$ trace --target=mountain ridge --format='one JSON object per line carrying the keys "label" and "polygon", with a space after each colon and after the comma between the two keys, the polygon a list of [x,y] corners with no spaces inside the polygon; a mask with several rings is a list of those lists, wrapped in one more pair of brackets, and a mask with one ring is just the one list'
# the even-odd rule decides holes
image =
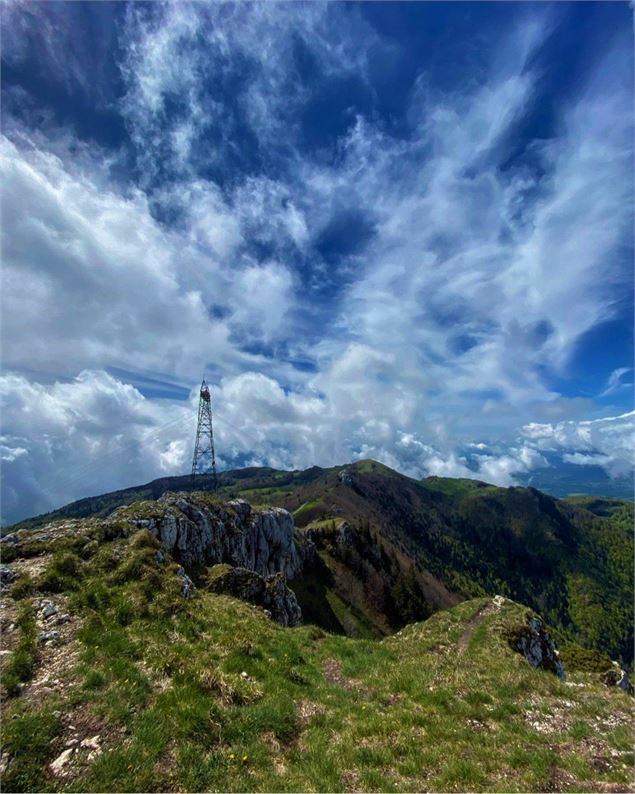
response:
{"label": "mountain ridge", "polygon": [[[219,549],[210,534],[209,564],[228,551],[232,562],[251,562],[250,549],[259,544],[261,519],[251,522],[244,501],[233,508],[205,493],[167,495],[158,502],[143,502],[112,512],[109,518],[62,520],[2,542],[17,553],[10,565],[17,576],[2,595],[5,610],[0,628],[8,652],[0,658],[3,692],[1,783],[7,791],[496,791],[628,791],[632,777],[632,697],[613,684],[624,675],[601,653],[563,653],[561,659],[542,618],[528,607],[499,595],[466,600],[377,641],[338,636],[311,624],[288,628],[273,621],[263,607],[218,591],[215,584],[233,570],[228,563],[197,571],[191,558],[194,588],[178,563],[200,547],[194,529],[219,521],[229,545]],[[285,518],[279,525],[288,540],[291,526]],[[270,534],[270,553],[279,549],[276,537]],[[289,557],[283,554],[274,565],[286,565]],[[269,563],[252,561],[267,573]],[[297,530],[306,543],[310,531]]]}
{"label": "mountain ridge", "polygon": [[[57,518],[107,515],[108,511],[120,505],[146,498],[157,498],[166,491],[213,490],[213,478],[209,475],[199,475],[193,480],[190,474],[160,477],[145,483],[78,499],[51,511],[25,518],[1,528],[2,534],[17,529],[43,525]],[[442,490],[445,482],[452,491],[452,484],[460,484],[468,487],[502,487],[475,479],[441,477],[434,475],[419,479],[404,474],[372,459],[364,459],[330,467],[311,466],[305,469],[286,470],[269,467],[244,467],[218,473],[218,482],[221,493],[237,487],[241,481],[248,480],[278,481],[283,483],[299,476],[301,481],[322,475],[358,467],[375,466],[400,477],[417,482],[435,484]],[[560,496],[528,484],[509,487],[532,488],[557,499],[570,499],[586,495],[575,492],[567,496]],[[608,495],[588,494],[589,499],[619,502],[629,502],[633,500]]]}
{"label": "mountain ridge", "polygon": [[[269,505],[290,511],[297,530],[317,545],[316,567],[289,582],[310,620],[328,629],[361,637],[380,637],[465,599],[500,593],[540,611],[551,625],[564,633],[560,639],[599,649],[628,664],[632,661],[632,503],[595,497],[558,500],[530,487],[499,488],[480,481],[440,478],[417,481],[370,459],[339,467],[288,472],[254,467],[220,475],[216,499],[246,499],[255,507]],[[158,499],[168,486],[186,486],[185,492],[211,484],[211,479],[182,477],[157,480],[141,487],[78,502],[42,519],[77,517],[77,512],[99,517],[128,502]]]}

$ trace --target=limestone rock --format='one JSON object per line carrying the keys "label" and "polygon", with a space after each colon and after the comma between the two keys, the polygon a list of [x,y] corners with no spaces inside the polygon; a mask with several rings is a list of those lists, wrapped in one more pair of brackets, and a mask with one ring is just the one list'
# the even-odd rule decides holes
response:
{"label": "limestone rock", "polygon": [[0,590],[1,590],[8,586],[12,582],[16,579],[17,575],[13,569],[7,565],[0,565]]}
{"label": "limestone rock", "polygon": [[214,592],[227,594],[261,607],[270,613],[272,619],[284,626],[296,626],[301,624],[302,620],[301,611],[294,593],[288,588],[283,574],[279,573],[264,577],[257,573],[241,567],[233,567],[227,564],[214,566],[210,572],[208,580],[210,589]]}
{"label": "limestone rock", "polygon": [[50,631],[45,631],[41,632],[38,636],[38,641],[43,643],[47,643],[58,642],[60,639],[60,633],[56,630],[52,630]]}
{"label": "limestone rock", "polygon": [[47,599],[40,600],[38,615],[41,619],[46,620],[59,612],[56,606],[52,601]]}
{"label": "limestone rock", "polygon": [[343,469],[338,472],[338,481],[345,485],[352,486],[353,484],[353,480],[350,473],[347,469]]}
{"label": "limestone rock", "polygon": [[66,771],[66,767],[70,761],[74,751],[75,750],[71,747],[62,752],[50,765],[50,770],[53,775],[58,776],[64,775]]}
{"label": "limestone rock", "polygon": [[111,519],[126,518],[137,528],[146,528],[161,541],[165,549],[187,568],[197,564],[211,565],[225,563],[255,571],[264,577],[280,572],[291,579],[302,571],[303,561],[295,542],[293,519],[289,512],[280,508],[271,508],[255,511],[244,499],[223,503],[203,493],[166,493],[154,504],[150,515],[135,512],[135,506],[120,508],[111,515]]}
{"label": "limestone rock", "polygon": [[176,573],[182,580],[182,593],[183,597],[187,599],[191,597],[193,593],[194,589],[194,585],[192,581],[186,573],[183,567],[179,567]]}
{"label": "limestone rock", "polygon": [[511,647],[523,654],[531,666],[536,668],[540,667],[556,674],[560,679],[565,680],[566,676],[564,666],[560,658],[559,653],[552,638],[546,630],[543,621],[537,615],[529,615],[525,625],[519,626],[510,633],[509,640]]}
{"label": "limestone rock", "polygon": [[630,683],[628,673],[622,669],[620,667],[616,662],[613,662],[613,667],[606,671],[603,677],[604,683],[608,686],[615,686],[630,694],[633,694],[633,685]]}

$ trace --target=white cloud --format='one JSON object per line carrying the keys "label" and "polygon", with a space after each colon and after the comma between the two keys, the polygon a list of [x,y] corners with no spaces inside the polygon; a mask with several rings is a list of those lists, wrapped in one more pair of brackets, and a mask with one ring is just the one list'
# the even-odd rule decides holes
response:
{"label": "white cloud", "polygon": [[[194,384],[209,365],[218,402],[220,460],[298,467],[373,456],[408,473],[480,477],[503,485],[546,462],[540,450],[555,449],[583,466],[591,456],[613,473],[625,471],[631,424],[614,420],[578,421],[597,414],[591,400],[561,397],[545,372],[567,378],[567,364],[584,334],[612,315],[627,277],[623,246],[631,234],[631,100],[628,80],[596,80],[559,106],[557,135],[530,148],[541,168],[502,167],[507,140],[533,100],[539,80],[531,65],[551,26],[543,14],[524,22],[491,51],[471,80],[441,94],[422,74],[413,89],[405,130],[394,136],[373,117],[346,115],[345,130],[329,155],[302,150],[301,114],[331,81],[352,77],[368,87],[369,53],[393,47],[370,29],[353,6],[330,4],[173,4],[129,7],[123,29],[125,113],[140,181],[136,188],[115,182],[110,160],[91,143],[80,144],[69,129],[13,135],[0,150],[4,200],[2,315],[4,358],[8,407],[3,419],[12,504],[46,504],[188,467],[188,406],[149,400],[100,370],[106,367],[149,372]],[[339,222],[352,248],[336,261],[319,251],[324,232]],[[101,473],[70,487],[52,479],[87,460]],[[49,22],[42,30],[53,72],[65,67],[54,60],[66,35]],[[138,444],[127,465],[114,464],[104,478],[107,457],[122,438]],[[141,431],[161,428],[171,416],[186,423],[153,446]],[[312,62],[316,76],[311,90],[297,64],[298,49]],[[603,395],[616,393],[627,371],[623,366],[612,372]],[[41,404],[46,407],[34,425],[21,415]],[[244,347],[273,350],[278,358],[244,353]],[[18,37],[11,58],[29,55]],[[295,357],[311,365],[295,371],[286,359]],[[246,167],[244,149],[251,145],[256,166]],[[270,173],[259,164],[271,157]]]}
{"label": "white cloud", "polygon": [[508,486],[516,484],[518,475],[529,472],[533,469],[549,465],[542,455],[530,446],[525,445],[519,448],[512,447],[505,453],[498,456],[490,455],[477,455],[479,475],[486,481],[501,486]]}
{"label": "white cloud", "polygon": [[633,470],[633,457],[635,453],[635,410],[621,415],[584,421],[565,421],[553,424],[530,423],[523,428],[522,432],[528,443],[540,450],[562,452],[566,454],[565,461],[582,465],[588,465],[592,462],[605,468],[611,477],[631,475]]}
{"label": "white cloud", "polygon": [[608,396],[630,386],[632,391],[633,384],[628,384],[623,381],[624,376],[631,372],[633,368],[617,368],[612,371],[607,381],[606,386],[599,396],[602,397]]}
{"label": "white cloud", "polygon": [[168,463],[182,464],[182,439],[185,431],[191,429],[195,421],[192,407],[181,404],[158,404],[145,398],[134,388],[103,372],[85,371],[72,380],[45,385],[18,375],[3,375],[0,379],[3,425],[8,432],[3,436],[3,475],[2,508],[4,521],[48,510],[83,495],[99,493],[126,485],[140,476],[160,476],[166,472]]}

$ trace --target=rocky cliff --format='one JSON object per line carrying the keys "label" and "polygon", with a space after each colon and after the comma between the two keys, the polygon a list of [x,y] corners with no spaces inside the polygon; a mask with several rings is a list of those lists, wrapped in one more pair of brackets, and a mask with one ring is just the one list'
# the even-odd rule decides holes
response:
{"label": "rocky cliff", "polygon": [[207,582],[209,590],[216,593],[224,593],[263,608],[270,617],[281,625],[291,627],[300,625],[302,621],[302,614],[295,595],[287,586],[283,575],[279,573],[264,577],[257,573],[243,568],[222,564],[213,567],[208,573]]}
{"label": "rocky cliff", "polygon": [[167,493],[155,502],[143,502],[116,510],[111,516],[111,520],[126,520],[138,528],[146,528],[160,540],[165,549],[185,566],[190,567],[197,564],[212,565],[224,563],[254,571],[264,577],[280,573],[291,579],[301,572],[304,560],[311,552],[308,544],[301,545],[295,538],[293,518],[289,512],[281,508],[255,510],[244,500],[221,502],[204,493]]}

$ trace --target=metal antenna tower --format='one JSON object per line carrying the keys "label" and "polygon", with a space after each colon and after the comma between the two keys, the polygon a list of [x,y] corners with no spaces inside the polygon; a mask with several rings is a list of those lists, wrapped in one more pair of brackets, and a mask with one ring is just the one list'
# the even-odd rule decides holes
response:
{"label": "metal antenna tower", "polygon": [[192,468],[192,480],[197,474],[212,473],[213,490],[217,489],[217,481],[211,407],[211,394],[204,378],[201,385],[200,393],[196,439]]}

